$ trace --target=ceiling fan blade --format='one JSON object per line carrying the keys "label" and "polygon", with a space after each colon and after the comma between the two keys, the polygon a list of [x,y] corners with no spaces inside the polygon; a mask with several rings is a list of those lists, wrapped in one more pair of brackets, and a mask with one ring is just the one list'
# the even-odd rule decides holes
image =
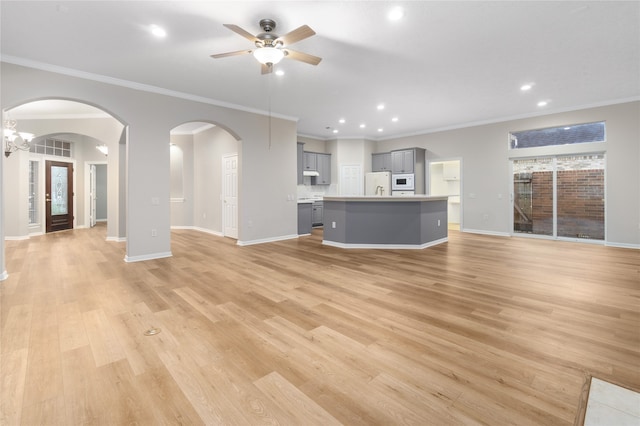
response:
{"label": "ceiling fan blade", "polygon": [[241,50],[237,51],[229,52],[218,54],[209,55],[213,58],[222,58],[231,56],[235,56],[244,54],[248,54],[252,52],[252,50]]}
{"label": "ceiling fan blade", "polygon": [[261,72],[263,75],[272,73],[273,69],[273,65],[263,64],[261,64]]}
{"label": "ceiling fan blade", "polygon": [[318,65],[322,59],[322,58],[316,56],[301,52],[288,49],[283,49],[286,53],[286,57],[292,59],[307,63],[313,65]]}
{"label": "ceiling fan blade", "polygon": [[276,40],[282,41],[285,46],[295,43],[304,39],[312,36],[316,34],[309,26],[304,25],[280,37]]}
{"label": "ceiling fan blade", "polygon": [[240,27],[236,25],[232,24],[222,24],[229,29],[255,43],[255,42],[259,40],[258,38]]}

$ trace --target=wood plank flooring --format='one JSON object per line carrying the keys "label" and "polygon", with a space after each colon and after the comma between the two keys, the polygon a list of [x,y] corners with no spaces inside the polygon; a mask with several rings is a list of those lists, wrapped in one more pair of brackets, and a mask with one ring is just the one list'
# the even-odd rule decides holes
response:
{"label": "wood plank flooring", "polygon": [[[344,250],[321,245],[321,232],[294,240],[239,248],[232,240],[186,230],[172,231],[172,258],[126,264],[124,243],[106,242],[104,226],[6,242],[8,279],[0,283],[1,310],[0,425],[154,424],[319,425],[506,425],[573,425],[580,418],[586,381],[590,375],[640,390],[640,251],[595,245],[476,235],[450,231],[449,242],[423,250]],[[142,334],[152,326],[162,331],[153,337]]]}

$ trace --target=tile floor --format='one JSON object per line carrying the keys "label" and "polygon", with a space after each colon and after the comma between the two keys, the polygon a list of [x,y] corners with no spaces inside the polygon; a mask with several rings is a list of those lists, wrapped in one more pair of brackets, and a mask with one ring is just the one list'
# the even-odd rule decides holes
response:
{"label": "tile floor", "polygon": [[596,378],[592,378],[590,388],[585,417],[584,426],[640,426],[640,393],[606,382]]}

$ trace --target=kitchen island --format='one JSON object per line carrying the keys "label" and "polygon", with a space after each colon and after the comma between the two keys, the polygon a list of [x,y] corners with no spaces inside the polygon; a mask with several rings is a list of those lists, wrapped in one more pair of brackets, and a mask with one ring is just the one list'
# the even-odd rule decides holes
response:
{"label": "kitchen island", "polygon": [[323,244],[343,248],[421,249],[448,241],[447,220],[447,196],[364,196],[330,197],[324,196],[324,221]]}

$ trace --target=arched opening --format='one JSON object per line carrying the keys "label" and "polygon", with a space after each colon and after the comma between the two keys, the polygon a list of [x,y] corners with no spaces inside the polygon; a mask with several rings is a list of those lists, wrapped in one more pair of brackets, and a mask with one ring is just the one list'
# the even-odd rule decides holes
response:
{"label": "arched opening", "polygon": [[170,133],[171,217],[171,225],[173,229],[193,229],[238,240],[238,214],[240,157],[240,142],[235,134],[218,124],[208,121],[193,121],[184,123],[172,129]]}
{"label": "arched opening", "polygon": [[[29,146],[7,152],[3,161],[5,175],[3,191],[5,198],[5,234],[7,239],[22,239],[52,231],[75,228],[88,228],[97,222],[99,213],[104,224],[106,239],[119,241],[126,237],[124,218],[125,198],[119,182],[124,178],[126,133],[125,125],[111,114],[93,105],[69,99],[47,99],[27,102],[3,111],[3,123],[11,119],[19,131],[34,134]],[[55,217],[60,211],[51,207],[56,194],[51,190],[56,183],[55,179],[49,180],[52,164],[56,167],[68,167],[69,175],[64,178],[69,184],[69,192],[62,195],[70,202],[62,210],[67,211],[69,224],[62,227],[50,227],[51,217]],[[107,155],[97,149],[98,145],[107,148]],[[103,190],[98,200],[96,183]],[[4,140],[5,151],[10,151]],[[56,188],[63,186],[58,182]]]}

